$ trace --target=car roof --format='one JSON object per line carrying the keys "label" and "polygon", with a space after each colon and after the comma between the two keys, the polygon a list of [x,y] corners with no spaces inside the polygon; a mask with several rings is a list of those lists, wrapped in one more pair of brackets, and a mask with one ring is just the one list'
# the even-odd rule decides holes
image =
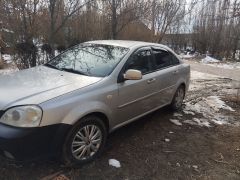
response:
{"label": "car roof", "polygon": [[109,45],[125,47],[126,48],[134,48],[144,46],[156,46],[164,48],[169,49],[168,47],[161,44],[154,43],[148,42],[139,41],[123,40],[98,40],[94,41],[89,41],[85,43],[100,44]]}

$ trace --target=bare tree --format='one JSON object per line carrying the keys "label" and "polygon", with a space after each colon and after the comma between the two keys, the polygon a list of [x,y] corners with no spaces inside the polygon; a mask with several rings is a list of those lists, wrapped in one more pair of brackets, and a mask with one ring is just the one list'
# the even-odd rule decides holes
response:
{"label": "bare tree", "polygon": [[37,0],[18,0],[20,1],[12,0],[8,0],[10,1],[3,0],[2,2],[3,7],[2,11],[3,10],[5,16],[6,17],[2,19],[5,20],[5,27],[10,31],[9,29],[15,30],[13,32],[15,44],[18,45],[14,48],[16,49],[19,56],[16,60],[16,64],[17,64],[19,68],[27,68],[31,67],[36,66],[37,62],[37,52],[34,46],[33,40],[36,35],[38,31],[37,24],[36,25],[37,13],[37,7],[41,1]]}
{"label": "bare tree", "polygon": [[54,39],[59,30],[63,28],[66,23],[75,13],[79,11],[89,3],[93,0],[89,0],[85,2],[80,1],[66,0],[48,0],[47,5],[49,10],[50,20],[49,44],[51,45],[52,49],[55,49],[54,44]]}
{"label": "bare tree", "polygon": [[170,32],[170,29],[174,27],[178,27],[178,31],[183,24],[184,26],[184,21],[185,16],[191,13],[192,9],[195,5],[197,1],[191,1],[187,10],[186,4],[187,4],[185,0],[164,0],[160,1],[152,0],[152,4],[151,23],[151,28],[154,35],[152,40],[159,43],[163,40],[164,37],[167,32]]}
{"label": "bare tree", "polygon": [[235,55],[238,48],[239,48],[240,32],[240,18],[238,15],[239,5],[239,1],[235,0],[234,1],[226,0],[215,0],[217,1],[204,0],[202,4],[199,12],[195,16],[194,29],[194,34],[193,39],[197,49],[198,49],[203,53],[209,52],[213,56],[220,58],[226,58],[226,59],[230,58],[235,59],[236,57]]}
{"label": "bare tree", "polygon": [[116,39],[118,37],[118,33],[122,31],[128,24],[134,21],[139,20],[147,14],[148,9],[149,5],[147,1],[143,0],[102,0],[103,9],[98,9],[109,17],[107,18],[110,20],[111,28],[111,35],[112,39]]}

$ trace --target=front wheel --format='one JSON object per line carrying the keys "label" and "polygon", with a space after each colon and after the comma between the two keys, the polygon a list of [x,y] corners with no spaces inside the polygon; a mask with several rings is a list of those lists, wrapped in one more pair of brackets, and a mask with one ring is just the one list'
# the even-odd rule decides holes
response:
{"label": "front wheel", "polygon": [[182,104],[184,99],[185,93],[185,89],[183,85],[182,85],[176,90],[178,91],[176,91],[170,106],[173,110],[178,110],[182,108]]}
{"label": "front wheel", "polygon": [[65,141],[63,149],[62,158],[65,164],[68,165],[82,165],[92,161],[101,153],[104,147],[106,141],[107,135],[107,131],[105,126],[103,122],[99,117],[95,116],[87,116],[78,122],[69,133]]}

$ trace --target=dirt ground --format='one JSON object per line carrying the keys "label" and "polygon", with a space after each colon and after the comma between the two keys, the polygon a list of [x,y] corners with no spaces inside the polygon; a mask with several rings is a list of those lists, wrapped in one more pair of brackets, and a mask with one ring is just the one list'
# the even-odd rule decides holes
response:
{"label": "dirt ground", "polygon": [[[97,179],[132,180],[136,179],[169,180],[188,180],[192,179],[213,180],[240,179],[240,126],[231,124],[219,125],[211,123],[211,127],[200,126],[184,123],[180,126],[169,121],[169,119],[176,118],[173,113],[168,108],[164,108],[148,115],[143,118],[116,131],[110,135],[104,153],[94,162],[83,167],[73,168],[66,168],[54,160],[47,159],[39,161],[19,163],[10,162],[4,159],[0,159],[0,169],[1,179],[45,179]],[[232,81],[228,79],[220,79],[209,80],[203,79],[192,80],[193,87],[189,90],[185,104],[197,99],[214,95],[218,95],[230,106],[236,111],[230,112],[226,110],[221,110],[220,113],[233,118],[236,123],[240,118],[240,106],[236,101],[235,93],[231,93],[231,87]],[[201,118],[203,114],[186,114],[180,112],[182,120],[190,119],[194,117]],[[116,168],[108,165],[108,160],[113,158],[118,160],[121,164],[121,168]],[[171,140],[166,143],[166,139]]]}
{"label": "dirt ground", "polygon": [[202,63],[198,63],[200,62],[195,59],[191,59],[193,60],[185,60],[185,63],[190,64],[192,70],[200,71],[206,73],[214,74],[219,76],[223,76],[229,78],[240,81],[240,68],[227,69],[223,68],[210,66],[206,64]]}

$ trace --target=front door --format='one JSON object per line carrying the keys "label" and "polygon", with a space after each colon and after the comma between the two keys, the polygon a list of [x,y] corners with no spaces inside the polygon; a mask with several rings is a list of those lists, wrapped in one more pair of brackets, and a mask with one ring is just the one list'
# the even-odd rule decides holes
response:
{"label": "front door", "polygon": [[142,114],[149,111],[156,106],[156,101],[154,97],[153,97],[156,92],[156,72],[152,72],[152,56],[150,48],[145,48],[139,50],[130,57],[126,64],[124,68],[124,73],[129,69],[133,69],[141,71],[143,75],[141,80],[126,80],[122,83],[118,83],[119,97],[117,115],[117,124],[121,124]]}

